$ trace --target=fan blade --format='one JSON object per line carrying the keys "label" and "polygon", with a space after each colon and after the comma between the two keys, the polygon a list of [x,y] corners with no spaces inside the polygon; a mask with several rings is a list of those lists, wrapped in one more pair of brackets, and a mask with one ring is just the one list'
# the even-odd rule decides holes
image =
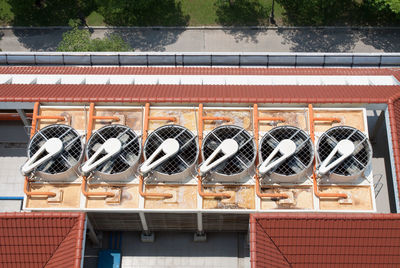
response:
{"label": "fan blade", "polygon": [[92,151],[96,151],[100,148],[102,144],[101,143],[97,143],[93,145],[91,149]]}
{"label": "fan blade", "polygon": [[109,161],[105,163],[101,169],[102,174],[103,173],[106,173],[110,174],[113,167],[113,161]]}
{"label": "fan blade", "polygon": [[117,138],[122,142],[120,143],[124,143],[122,144],[126,143],[129,139],[130,138],[129,134],[125,134],[120,137]]}
{"label": "fan blade", "polygon": [[208,148],[214,151],[215,150],[216,150],[219,145],[220,144],[215,141],[211,141],[206,144],[207,148]]}

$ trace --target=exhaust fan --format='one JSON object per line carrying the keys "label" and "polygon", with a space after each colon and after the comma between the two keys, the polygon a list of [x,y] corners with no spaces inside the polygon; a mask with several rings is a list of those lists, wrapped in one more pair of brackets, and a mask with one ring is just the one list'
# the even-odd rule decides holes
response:
{"label": "exhaust fan", "polygon": [[240,127],[232,125],[225,125],[216,128],[209,133],[205,138],[203,142],[202,149],[203,162],[200,167],[200,175],[204,176],[205,175],[210,174],[213,180],[218,181],[237,181],[249,174],[256,158],[256,147],[252,136],[244,129]]}
{"label": "exhaust fan", "polygon": [[86,154],[87,160],[81,168],[81,172],[86,176],[92,173],[99,178],[107,180],[119,181],[128,179],[134,172],[138,164],[141,151],[141,143],[139,138],[133,130],[125,125],[113,124],[101,128],[94,133],[90,138],[87,145]]}
{"label": "exhaust fan", "polygon": [[339,127],[333,127],[322,134],[317,143],[317,152],[319,164],[318,171],[318,176],[329,176],[330,181],[343,182],[349,182],[359,177],[363,173],[370,162],[372,157],[372,149],[368,138],[360,131],[354,128],[346,126],[341,126]]}
{"label": "exhaust fan", "polygon": [[40,130],[32,137],[27,150],[28,159],[21,169],[22,173],[26,176],[34,175],[43,179],[54,180],[61,181],[76,176],[78,167],[83,157],[84,147],[81,137],[78,132],[69,126],[60,124],[53,124],[55,125],[50,125]]}
{"label": "exhaust fan", "polygon": [[190,177],[195,173],[195,166],[198,155],[198,149],[196,136],[191,131],[184,127],[177,125],[168,125],[157,128],[149,135],[144,146],[144,154],[145,162],[140,167],[140,172],[145,175],[151,173],[158,179],[162,181],[182,181],[182,179]]}
{"label": "exhaust fan", "polygon": [[260,143],[260,164],[258,168],[260,176],[267,176],[270,180],[282,182],[298,182],[302,179],[308,178],[306,174],[312,165],[314,157],[313,143],[307,133],[298,128],[290,126],[281,126],[272,129],[264,135]]}

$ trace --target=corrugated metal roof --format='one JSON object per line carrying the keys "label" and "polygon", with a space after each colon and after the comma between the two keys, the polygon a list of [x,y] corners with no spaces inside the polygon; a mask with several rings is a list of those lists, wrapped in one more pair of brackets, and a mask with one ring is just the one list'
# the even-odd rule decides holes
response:
{"label": "corrugated metal roof", "polygon": [[84,229],[85,213],[0,213],[0,267],[33,267],[56,267],[61,268],[80,267],[82,255],[82,245]]}
{"label": "corrugated metal roof", "polygon": [[19,101],[32,102],[36,101],[45,102],[158,102],[197,103],[201,102],[228,103],[384,103],[392,96],[399,91],[400,87],[396,86],[285,86],[264,85],[260,86],[190,85],[68,85],[8,84],[0,84],[0,101],[7,102]]}
{"label": "corrugated metal roof", "polygon": [[250,215],[250,246],[252,267],[375,267],[400,267],[400,214],[345,214],[323,213],[270,213]]}
{"label": "corrugated metal roof", "polygon": [[0,74],[115,74],[131,74],[144,75],[148,74],[157,75],[212,75],[378,75],[397,74],[400,70],[399,68],[312,68],[248,68],[226,67],[85,67],[63,66],[2,66],[0,69]]}

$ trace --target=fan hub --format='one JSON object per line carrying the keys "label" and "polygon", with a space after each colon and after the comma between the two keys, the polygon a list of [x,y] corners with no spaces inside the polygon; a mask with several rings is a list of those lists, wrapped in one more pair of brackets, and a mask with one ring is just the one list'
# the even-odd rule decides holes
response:
{"label": "fan hub", "polygon": [[106,141],[102,146],[104,150],[107,154],[109,154],[114,155],[121,151],[122,147],[122,144],[120,140],[116,138],[111,138],[107,140]]}

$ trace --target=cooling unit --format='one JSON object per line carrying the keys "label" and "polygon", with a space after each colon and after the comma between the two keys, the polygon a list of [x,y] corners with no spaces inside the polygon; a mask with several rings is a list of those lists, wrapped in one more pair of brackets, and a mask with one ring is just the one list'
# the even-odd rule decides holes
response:
{"label": "cooling unit", "polygon": [[312,141],[306,132],[298,128],[290,126],[280,126],[272,129],[264,135],[260,143],[259,150],[259,154],[260,164],[258,168],[260,176],[270,181],[285,182],[300,182],[308,178],[306,173],[310,171],[314,157],[314,151]]}
{"label": "cooling unit", "polygon": [[367,137],[360,131],[354,128],[346,126],[341,126],[339,127],[333,127],[322,134],[317,143],[317,153],[319,165],[317,174],[320,176],[327,176],[331,182],[349,182],[354,180],[361,176],[370,163],[372,156],[372,150],[371,145]]}
{"label": "cooling unit", "polygon": [[149,135],[144,146],[144,154],[145,162],[140,167],[140,172],[144,175],[152,174],[156,180],[163,181],[181,181],[192,176],[195,172],[195,167],[198,156],[198,148],[196,136],[189,130],[184,127],[177,125],[167,125],[158,128]]}
{"label": "cooling unit", "polygon": [[27,162],[21,168],[22,173],[26,176],[34,175],[42,179],[56,181],[62,181],[76,176],[79,165],[83,157],[84,147],[81,137],[78,132],[69,126],[60,124],[55,124],[46,127],[38,131],[32,138],[28,146],[27,154],[28,158]]}
{"label": "cooling unit", "polygon": [[129,179],[136,169],[139,161],[141,150],[141,143],[139,138],[133,130],[126,126],[117,124],[114,124],[103,127],[92,134],[87,145],[86,154],[87,160],[81,168],[82,174],[86,176],[92,174],[96,177],[104,180],[121,181]]}
{"label": "cooling unit", "polygon": [[256,156],[256,147],[252,136],[244,129],[240,127],[232,125],[225,125],[216,128],[209,133],[207,135],[203,140],[202,151],[203,162],[200,167],[200,172],[201,176],[210,175],[211,180],[223,182],[235,182],[252,173]]}

